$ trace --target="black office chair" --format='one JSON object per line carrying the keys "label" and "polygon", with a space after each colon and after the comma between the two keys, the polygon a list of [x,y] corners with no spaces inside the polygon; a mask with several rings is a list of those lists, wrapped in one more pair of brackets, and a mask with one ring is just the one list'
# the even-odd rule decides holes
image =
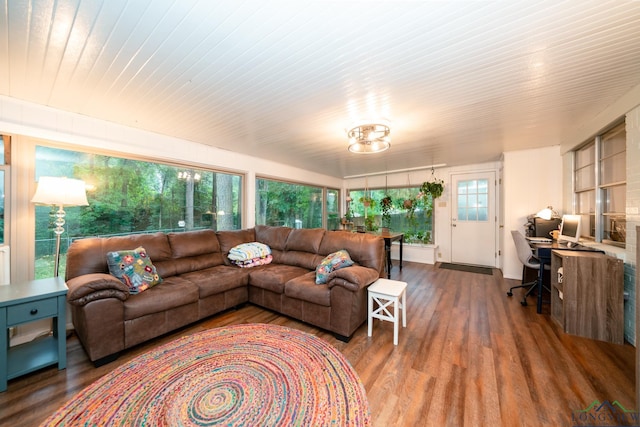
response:
{"label": "black office chair", "polygon": [[[528,288],[521,302],[522,306],[527,306],[527,297],[538,288],[537,279],[538,275],[536,273],[536,280],[530,282],[524,283],[526,270],[527,268],[534,269],[537,273],[540,267],[540,263],[533,253],[531,247],[523,234],[513,229],[511,232],[516,247],[518,258],[523,264],[523,276],[521,285],[511,287],[507,292],[507,296],[513,296],[513,289],[520,288]],[[550,270],[550,266],[547,264],[544,265],[545,270]]]}

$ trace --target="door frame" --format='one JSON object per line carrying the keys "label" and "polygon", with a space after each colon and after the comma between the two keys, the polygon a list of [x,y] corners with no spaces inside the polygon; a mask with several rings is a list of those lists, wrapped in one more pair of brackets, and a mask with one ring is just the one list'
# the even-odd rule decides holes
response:
{"label": "door frame", "polygon": [[495,218],[493,232],[495,252],[494,263],[491,267],[498,268],[502,268],[502,248],[501,241],[502,221],[503,213],[501,209],[502,191],[502,172],[500,168],[486,168],[475,170],[458,170],[449,172],[449,182],[451,186],[451,190],[449,193],[449,203],[451,207],[447,221],[449,226],[449,240],[450,244],[449,251],[449,259],[453,262],[453,256],[454,244],[452,234],[453,233],[452,220],[454,214],[457,215],[453,210],[456,205],[454,198],[458,192],[453,188],[455,176],[464,175],[470,175],[488,173],[493,173],[495,181],[493,206]]}

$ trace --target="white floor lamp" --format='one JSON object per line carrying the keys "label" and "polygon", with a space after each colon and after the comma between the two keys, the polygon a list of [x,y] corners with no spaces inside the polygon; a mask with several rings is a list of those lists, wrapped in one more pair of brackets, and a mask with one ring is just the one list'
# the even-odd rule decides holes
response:
{"label": "white floor lamp", "polygon": [[54,233],[56,234],[56,245],[54,275],[56,278],[59,274],[60,242],[62,233],[64,232],[65,216],[64,206],[88,206],[85,181],[63,177],[40,177],[36,191],[32,199],[33,203],[44,205],[51,205],[58,206],[58,210],[56,216]]}

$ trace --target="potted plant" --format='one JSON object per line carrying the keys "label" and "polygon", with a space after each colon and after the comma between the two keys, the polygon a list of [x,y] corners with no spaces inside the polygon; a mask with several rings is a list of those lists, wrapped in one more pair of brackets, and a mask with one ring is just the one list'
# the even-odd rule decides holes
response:
{"label": "potted plant", "polygon": [[430,193],[433,199],[439,198],[442,194],[444,189],[444,180],[434,178],[434,181],[426,181],[422,183],[421,188],[421,192],[426,195]]}
{"label": "potted plant", "polygon": [[377,230],[377,226],[375,224],[375,217],[372,215],[365,217],[364,222],[366,231],[375,231]]}
{"label": "potted plant", "polygon": [[391,209],[393,208],[393,204],[392,200],[390,196],[386,195],[380,202],[382,218],[382,232],[388,232],[391,224]]}
{"label": "potted plant", "polygon": [[409,225],[414,232],[416,227],[417,227],[416,210],[419,206],[420,202],[422,199],[422,193],[418,193],[418,195],[404,200],[403,205],[404,209],[407,211],[406,215],[409,221]]}
{"label": "potted plant", "polygon": [[365,195],[365,196],[360,197],[359,201],[362,203],[365,208],[366,209],[370,207],[374,207],[375,205],[375,201],[372,197],[368,196]]}

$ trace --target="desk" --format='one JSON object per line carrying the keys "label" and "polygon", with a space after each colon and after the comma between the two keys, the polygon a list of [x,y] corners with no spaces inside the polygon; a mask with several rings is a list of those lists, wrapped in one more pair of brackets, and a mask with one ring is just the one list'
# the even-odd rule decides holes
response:
{"label": "desk", "polygon": [[404,233],[398,233],[388,232],[386,233],[379,233],[378,235],[384,239],[385,244],[386,264],[387,278],[390,279],[391,275],[391,270],[393,266],[391,256],[391,246],[393,241],[399,241],[399,269],[402,270],[403,258],[403,247]]}
{"label": "desk", "polygon": [[[530,242],[530,245],[540,263],[537,282],[537,312],[539,315],[542,311],[542,300],[543,282],[545,265],[551,266],[552,254],[552,250],[580,251],[587,252],[598,252],[602,253],[602,251],[584,246],[573,247],[569,247],[556,241],[549,243],[542,243]],[[550,283],[548,283],[548,289],[551,289]]]}
{"label": "desk", "polygon": [[[620,344],[624,344],[624,261],[595,251],[575,250],[556,250],[551,251],[551,317],[566,333]],[[563,272],[559,276],[558,271],[562,268]]]}
{"label": "desk", "polygon": [[542,311],[542,295],[544,286],[543,285],[544,273],[545,265],[551,265],[551,251],[558,246],[558,242],[548,243],[535,243],[531,242],[530,245],[540,263],[537,281],[537,308],[536,310],[539,315]]}

